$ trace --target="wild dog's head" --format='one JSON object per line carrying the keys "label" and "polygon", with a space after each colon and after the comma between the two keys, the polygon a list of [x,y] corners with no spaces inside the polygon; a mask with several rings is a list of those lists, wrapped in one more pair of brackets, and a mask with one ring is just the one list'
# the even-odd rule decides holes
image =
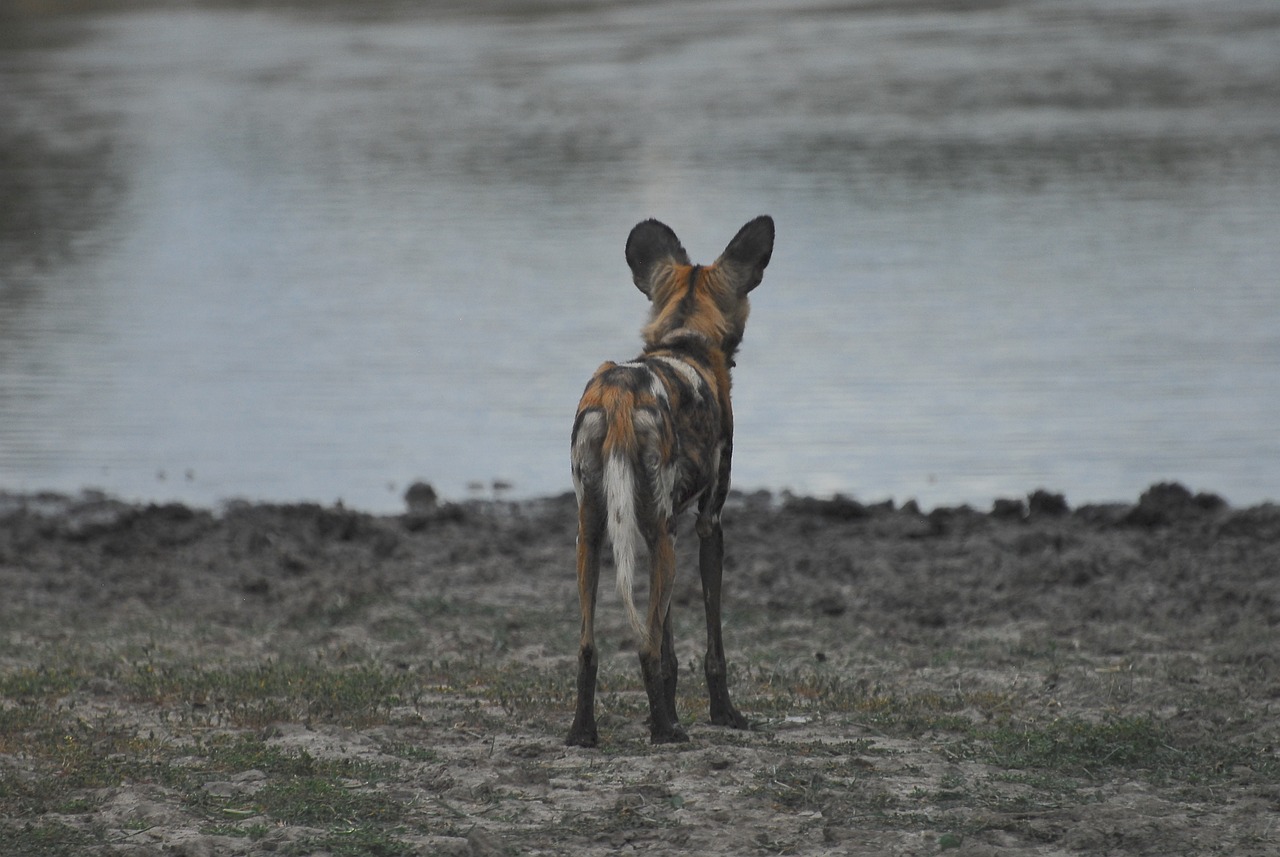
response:
{"label": "wild dog's head", "polygon": [[749,312],[748,293],[759,284],[772,253],[775,226],[769,216],[760,216],[744,225],[713,264],[706,266],[693,266],[674,232],[663,223],[650,218],[632,229],[626,245],[626,258],[636,285],[652,302],[652,316],[642,335],[647,347],[660,347],[674,337],[692,332],[702,335],[723,351],[730,364],[741,340]]}

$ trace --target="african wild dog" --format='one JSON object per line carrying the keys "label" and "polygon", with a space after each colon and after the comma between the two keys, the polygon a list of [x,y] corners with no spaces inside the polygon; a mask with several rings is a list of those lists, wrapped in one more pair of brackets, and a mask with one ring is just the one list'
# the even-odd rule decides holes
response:
{"label": "african wild dog", "polygon": [[[642,355],[627,363],[604,362],[587,385],[577,409],[571,440],[572,475],[579,506],[577,572],[582,618],[575,718],[567,739],[569,745],[596,746],[598,739],[594,705],[598,658],[593,625],[602,544],[606,533],[611,540],[619,590],[630,620],[641,640],[640,661],[650,707],[652,743],[687,741],[674,709],[677,672],[669,610],[675,573],[674,537],[676,516],[696,500],[699,561],[706,613],[708,648],[704,664],[712,723],[744,729],[748,721],[733,707],[728,694],[720,615],[723,539],[720,515],[729,487],[733,429],[729,373],[749,312],[747,294],[759,284],[773,251],[774,223],[763,215],[744,225],[712,266],[693,265],[672,229],[653,219],[633,228],[624,251],[636,285],[652,302],[651,318],[642,332]],[[650,563],[647,619],[641,620],[632,596],[633,573],[642,545]]]}

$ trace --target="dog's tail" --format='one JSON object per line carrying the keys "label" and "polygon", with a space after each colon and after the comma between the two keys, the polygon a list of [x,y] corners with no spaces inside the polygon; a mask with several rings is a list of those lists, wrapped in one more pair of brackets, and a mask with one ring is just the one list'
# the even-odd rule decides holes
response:
{"label": "dog's tail", "polygon": [[616,571],[616,585],[631,624],[644,647],[648,646],[648,632],[637,608],[632,591],[635,567],[637,562],[641,539],[636,511],[636,482],[634,469],[628,457],[616,451],[609,454],[605,463],[604,479],[607,510],[607,528],[612,547]]}
{"label": "dog's tail", "polygon": [[632,589],[635,571],[643,539],[640,530],[637,505],[639,484],[636,471],[639,458],[633,415],[631,408],[609,408],[607,414],[608,426],[603,446],[604,468],[603,475],[607,532],[611,542],[616,570],[616,585],[631,625],[639,637],[642,646],[647,648],[650,642],[647,628],[636,606]]}

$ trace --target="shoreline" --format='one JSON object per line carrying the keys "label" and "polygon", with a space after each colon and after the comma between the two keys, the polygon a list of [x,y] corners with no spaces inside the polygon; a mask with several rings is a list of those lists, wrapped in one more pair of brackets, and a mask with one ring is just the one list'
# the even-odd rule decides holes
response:
{"label": "shoreline", "polygon": [[[837,520],[852,520],[868,516],[898,513],[933,516],[959,513],[1000,518],[1067,515],[1100,520],[1127,519],[1129,523],[1155,523],[1201,513],[1233,512],[1274,507],[1279,503],[1270,499],[1238,507],[1213,491],[1193,491],[1178,481],[1154,482],[1134,500],[1089,501],[1072,506],[1064,494],[1038,487],[1020,496],[993,497],[988,509],[969,503],[941,503],[926,509],[913,498],[900,503],[893,499],[864,502],[845,492],[817,495],[767,489],[731,489],[726,508],[800,511]],[[462,510],[474,512],[505,510],[508,514],[572,501],[572,491],[516,498],[503,498],[504,488],[499,485],[488,498],[475,493],[465,499],[442,498],[428,482],[413,482],[402,495],[403,511],[373,511],[347,505],[340,499],[328,502],[308,499],[279,500],[230,497],[209,504],[159,499],[130,499],[90,485],[74,491],[52,490],[10,490],[0,486],[0,519],[18,510],[53,516],[70,509],[93,506],[118,509],[168,509],[221,516],[231,509],[300,507],[337,510],[373,518],[397,518],[428,514],[450,515]]]}

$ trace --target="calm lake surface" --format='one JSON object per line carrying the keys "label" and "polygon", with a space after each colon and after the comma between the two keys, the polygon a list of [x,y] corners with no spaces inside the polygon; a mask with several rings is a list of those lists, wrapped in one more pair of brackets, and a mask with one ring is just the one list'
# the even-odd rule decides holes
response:
{"label": "calm lake surface", "polygon": [[568,434],[578,394],[599,361],[633,357],[648,304],[630,282],[622,251],[630,226],[651,215],[673,226],[696,261],[711,262],[740,225],[760,212],[774,215],[778,238],[735,371],[735,486],[982,506],[1044,486],[1075,503],[1134,498],[1153,481],[1178,480],[1241,505],[1280,497],[1280,5],[1273,1],[1059,0],[1052,2],[508,2],[315,4],[251,10],[233,4],[83,3],[78,14],[0,13],[0,490],[101,488],[127,498],[213,504],[228,498],[336,501],[375,511],[399,510],[404,487],[422,478],[453,499],[503,479],[516,497],[568,491]]}

